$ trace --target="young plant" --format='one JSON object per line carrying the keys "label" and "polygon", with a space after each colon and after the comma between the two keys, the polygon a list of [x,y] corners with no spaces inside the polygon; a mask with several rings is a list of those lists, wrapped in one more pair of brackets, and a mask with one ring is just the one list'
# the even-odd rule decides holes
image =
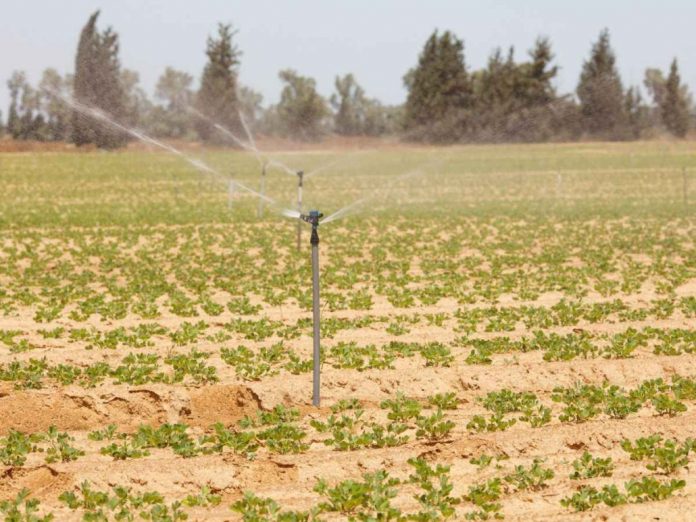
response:
{"label": "young plant", "polygon": [[451,496],[453,486],[449,478],[450,466],[437,465],[432,468],[423,458],[412,458],[407,461],[414,469],[414,474],[409,476],[409,482],[419,485],[423,493],[414,495],[421,507],[421,511],[412,518],[421,521],[432,521],[448,519],[455,515],[455,506],[460,503],[460,499]]}
{"label": "young plant", "polygon": [[51,512],[43,516],[38,513],[40,501],[29,497],[30,491],[26,488],[24,488],[12,499],[0,501],[0,512],[5,516],[4,520],[8,522],[49,522],[54,520],[54,516]]}
{"label": "young plant", "polygon": [[373,473],[364,473],[363,481],[345,480],[332,487],[324,480],[320,478],[313,490],[327,499],[319,504],[319,511],[324,512],[334,512],[356,516],[361,520],[398,520],[401,516],[401,512],[391,505],[391,500],[395,498],[397,494],[396,486],[401,483],[398,479],[390,477],[386,471],[380,470]]}
{"label": "young plant", "polygon": [[543,467],[541,459],[534,459],[533,463],[528,469],[521,465],[516,466],[514,473],[509,474],[504,477],[505,482],[512,485],[519,490],[530,490],[535,491],[543,488],[547,486],[547,481],[551,480],[555,475],[552,469]]}
{"label": "young plant", "polygon": [[577,480],[599,477],[611,477],[614,469],[614,465],[610,457],[604,459],[597,457],[593,457],[589,452],[585,451],[581,457],[573,461],[572,465],[574,470],[570,475],[570,479]]}
{"label": "young plant", "polygon": [[479,520],[502,519],[503,515],[500,512],[502,505],[498,502],[502,494],[502,483],[500,478],[494,478],[482,483],[470,486],[468,492],[464,497],[465,500],[474,504],[478,509],[468,513],[464,516],[468,520]]}

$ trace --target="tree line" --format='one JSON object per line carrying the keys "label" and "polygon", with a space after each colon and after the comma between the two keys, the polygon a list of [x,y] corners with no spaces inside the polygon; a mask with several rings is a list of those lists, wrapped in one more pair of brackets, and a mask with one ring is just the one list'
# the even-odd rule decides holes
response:
{"label": "tree line", "polygon": [[466,65],[463,41],[450,31],[434,31],[425,43],[414,67],[402,78],[409,95],[402,106],[387,106],[368,96],[352,74],[335,77],[335,91],[327,100],[318,93],[315,80],[289,68],[278,73],[283,85],[279,103],[264,108],[262,95],[238,81],[242,53],[235,43],[235,32],[230,25],[220,24],[215,35],[207,39],[205,64],[197,91],[192,74],[167,67],[157,82],[153,101],[140,86],[138,73],[121,66],[119,58],[119,36],[112,28],[98,30],[98,11],[90,16],[80,35],[73,74],[60,75],[55,69],[46,69],[37,87],[32,87],[22,71],[15,71],[7,84],[11,99],[3,130],[14,139],[73,142],[78,145],[92,144],[106,149],[124,145],[128,136],[72,109],[60,99],[65,97],[104,111],[121,124],[141,129],[155,137],[221,143],[227,143],[217,124],[241,135],[245,123],[264,134],[276,134],[300,140],[316,140],[329,133],[350,136],[398,135],[409,140],[435,142],[480,142],[594,139],[625,140],[648,138],[665,131],[682,138],[689,132],[693,118],[693,101],[680,76],[676,58],[667,73],[655,68],[646,69],[643,86],[649,98],[643,98],[641,86],[624,87],[617,68],[608,30],[602,31],[586,59],[574,94],[559,94],[553,85],[558,72],[550,40],[539,37],[524,59],[517,60],[514,49],[493,51],[483,69],[473,71]]}

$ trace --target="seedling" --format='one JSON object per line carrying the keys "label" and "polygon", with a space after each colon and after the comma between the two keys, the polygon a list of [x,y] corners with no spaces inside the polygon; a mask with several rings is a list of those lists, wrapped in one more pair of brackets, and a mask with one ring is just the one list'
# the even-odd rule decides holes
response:
{"label": "seedling", "polygon": [[390,477],[386,471],[380,470],[373,473],[364,473],[362,482],[353,480],[344,480],[331,488],[325,480],[319,479],[313,490],[327,499],[319,504],[319,511],[324,512],[334,512],[357,515],[360,520],[397,520],[401,515],[400,511],[391,505],[391,500],[397,496],[396,486],[401,483],[398,479]]}
{"label": "seedling", "polygon": [[589,452],[585,451],[581,458],[574,460],[572,464],[574,470],[570,475],[570,479],[577,480],[599,477],[611,477],[614,469],[614,465],[610,457],[606,458],[593,457]]}
{"label": "seedling", "polygon": [[27,488],[23,488],[14,499],[0,501],[0,512],[5,516],[4,520],[11,522],[49,522],[54,520],[54,515],[50,513],[42,516],[38,514],[40,501],[29,497],[30,492]]}
{"label": "seedling", "polygon": [[551,480],[555,475],[553,471],[549,468],[545,468],[541,465],[543,461],[539,459],[534,459],[533,463],[528,469],[521,465],[516,466],[514,473],[504,476],[505,482],[514,486],[519,490],[536,490],[541,489],[547,486],[547,481]]}
{"label": "seedling", "polygon": [[486,482],[469,487],[468,493],[463,498],[475,505],[480,509],[468,513],[464,516],[468,520],[478,520],[501,519],[504,517],[500,512],[502,506],[498,501],[502,494],[502,484],[500,478],[494,478]]}

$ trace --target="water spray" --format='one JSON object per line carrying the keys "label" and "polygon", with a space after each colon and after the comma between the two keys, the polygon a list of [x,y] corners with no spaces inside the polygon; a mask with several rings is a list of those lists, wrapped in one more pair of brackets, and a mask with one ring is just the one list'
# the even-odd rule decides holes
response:
{"label": "water spray", "polygon": [[228,209],[232,211],[235,195],[235,187],[234,183],[230,181],[228,184]]}
{"label": "water spray", "polygon": [[296,217],[296,212],[292,210],[278,207],[277,202],[263,193],[257,191],[236,180],[230,178],[208,165],[201,160],[188,155],[168,144],[153,138],[141,131],[124,125],[118,122],[101,109],[81,103],[73,98],[50,89],[44,90],[79,113],[106,124],[131,136],[145,143],[162,149],[183,159],[199,171],[210,176],[218,181],[226,184],[229,190],[229,184],[233,184],[235,189],[240,189],[266,202],[271,206],[275,206],[277,212],[287,217]]}
{"label": "water spray", "polygon": [[321,360],[320,341],[320,304],[319,281],[319,254],[318,250],[319,242],[318,227],[323,214],[316,210],[312,210],[307,215],[301,214],[300,219],[308,223],[312,226],[311,238],[310,240],[311,248],[313,300],[313,391],[312,402],[315,407],[320,407],[320,364]]}
{"label": "water spray", "polygon": [[[302,215],[302,202],[303,190],[304,172],[300,170],[301,171],[297,171],[298,184],[297,205],[297,211]],[[301,236],[302,226],[301,222],[298,222],[297,229],[297,250],[300,251],[301,247]]]}

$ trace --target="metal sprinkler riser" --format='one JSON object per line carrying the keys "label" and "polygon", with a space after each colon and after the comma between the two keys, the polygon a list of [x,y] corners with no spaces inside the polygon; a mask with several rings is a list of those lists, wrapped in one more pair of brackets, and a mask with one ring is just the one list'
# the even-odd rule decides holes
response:
{"label": "metal sprinkler riser", "polygon": [[313,297],[313,391],[312,404],[317,407],[320,406],[320,363],[321,359],[320,342],[320,304],[319,281],[319,257],[318,250],[319,242],[318,227],[323,214],[318,211],[314,210],[300,216],[301,220],[311,224],[312,230],[310,242],[312,251],[312,275]]}

